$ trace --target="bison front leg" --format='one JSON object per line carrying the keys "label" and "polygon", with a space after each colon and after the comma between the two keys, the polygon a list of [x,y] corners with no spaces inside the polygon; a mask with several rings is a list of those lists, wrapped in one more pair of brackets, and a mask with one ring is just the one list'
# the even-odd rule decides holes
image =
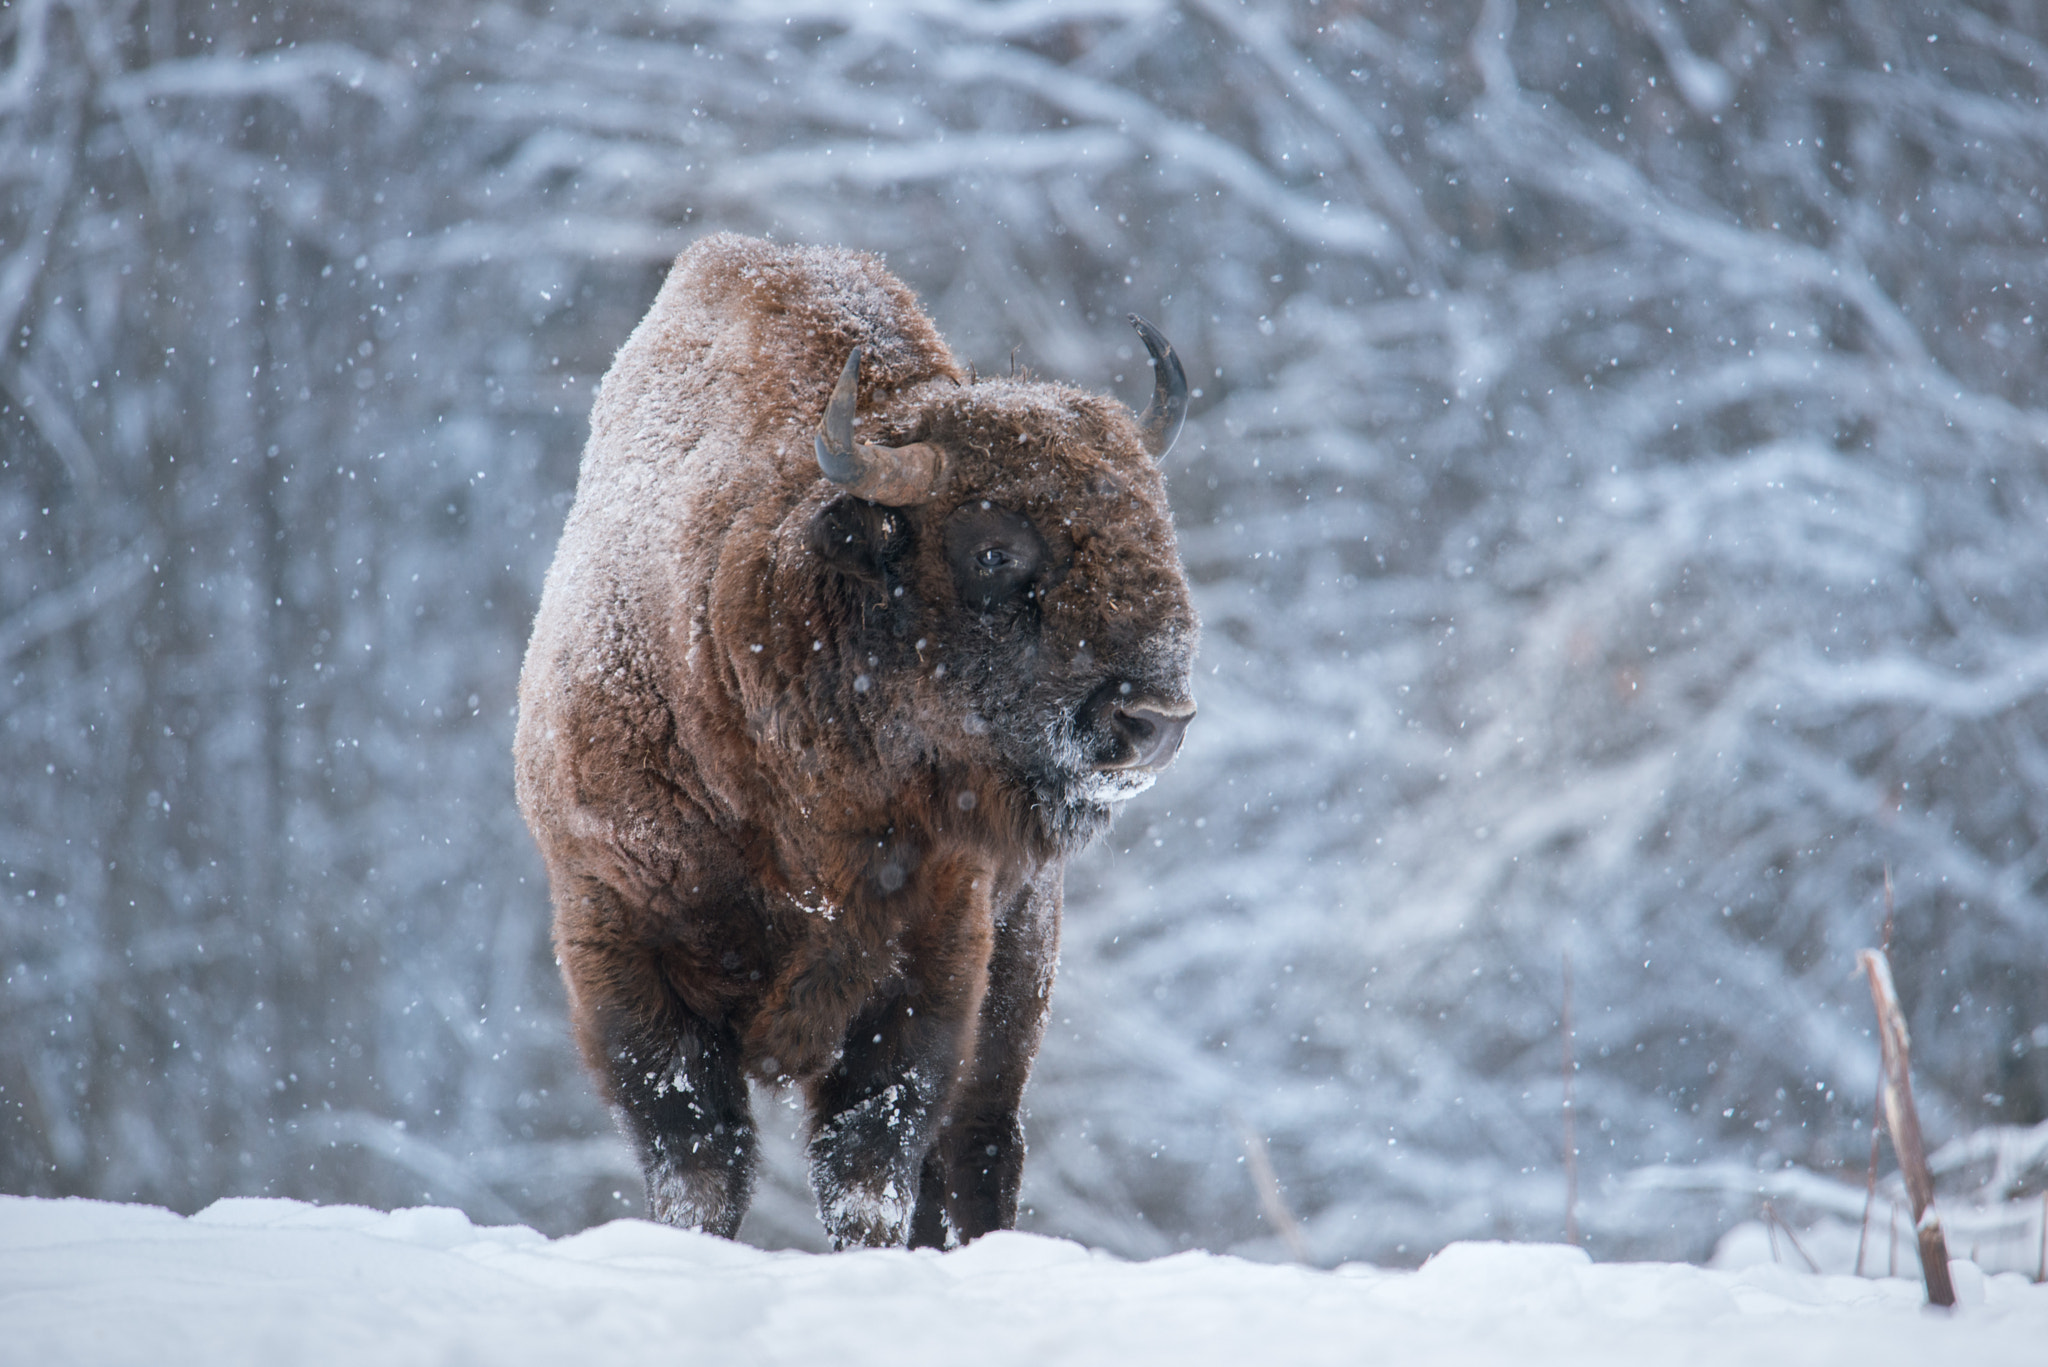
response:
{"label": "bison front leg", "polygon": [[1046,1025],[1058,947],[1061,871],[1057,864],[1013,894],[996,933],[971,1067],[951,1099],[948,1120],[924,1164],[914,1244],[943,1246],[941,1210],[961,1243],[992,1230],[1015,1227],[1025,1147],[1020,1115],[1021,1095]]}
{"label": "bison front leg", "polygon": [[645,1177],[649,1209],[654,1220],[736,1238],[753,1194],[758,1147],[746,1085],[739,1064],[739,1042],[729,1029],[698,1020],[681,1009],[653,1029],[620,1031],[608,1045],[608,1058],[626,1128],[637,1149]]}
{"label": "bison front leg", "polygon": [[941,1021],[900,1000],[858,1018],[839,1065],[811,1088],[814,1120],[810,1143],[811,1177],[823,1224],[835,1247],[904,1245],[917,1193],[918,1170],[929,1147],[951,1075],[949,1065],[967,1035],[960,1020]]}
{"label": "bison front leg", "polygon": [[852,1021],[838,1063],[808,1086],[812,1117],[811,1174],[822,1220],[836,1247],[901,1245],[908,1240],[919,1193],[919,1175],[957,1076],[972,1055],[975,1021],[987,979],[990,938],[985,879],[924,935],[908,937],[905,974]]}
{"label": "bison front leg", "polygon": [[650,1216],[659,1221],[735,1238],[751,1199],[759,1148],[736,1037],[730,1028],[692,1013],[667,982],[656,953],[620,935],[611,891],[594,884],[559,918],[557,944],[571,997],[572,1020],[580,1047],[600,1078],[643,1167]]}

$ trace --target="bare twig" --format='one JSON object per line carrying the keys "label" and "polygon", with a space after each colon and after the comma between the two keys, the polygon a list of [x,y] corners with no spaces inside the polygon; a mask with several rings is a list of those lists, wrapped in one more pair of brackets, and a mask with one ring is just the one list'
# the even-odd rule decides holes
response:
{"label": "bare twig", "polygon": [[45,594],[0,622],[0,664],[92,616],[96,612],[113,604],[148,576],[155,551],[155,539],[146,534],[64,587]]}
{"label": "bare twig", "polygon": [[90,443],[80,430],[68,405],[28,365],[17,365],[0,374],[0,390],[21,406],[46,442],[58,455],[71,480],[77,488],[89,494],[101,484],[100,462]]}
{"label": "bare twig", "polygon": [[1776,1230],[1782,1229],[1788,1241],[1814,1274],[1820,1271],[1818,1264],[1799,1242],[1791,1226],[1777,1211],[1773,1203],[1767,1199],[1762,1202],[1762,1209],[1771,1238],[1774,1260],[1776,1260]]}
{"label": "bare twig", "polygon": [[1952,1306],[1956,1300],[1948,1273],[1946,1245],[1934,1200],[1934,1188],[1911,1090],[1909,1052],[1910,1042],[1905,1019],[1896,994],[1887,957],[1878,951],[1865,949],[1857,955],[1868,977],[1878,1021],[1883,1057],[1883,1111],[1912,1206],[1923,1273],[1930,1304]]}
{"label": "bare twig", "polygon": [[1888,861],[1883,865],[1885,915],[1882,927],[1880,949],[1887,961],[1893,944],[1895,925],[1895,905],[1894,886],[1891,868]]}
{"label": "bare twig", "polygon": [[1287,1245],[1295,1260],[1305,1264],[1311,1261],[1305,1241],[1298,1224],[1284,1198],[1263,1137],[1242,1117],[1232,1112],[1246,1150],[1247,1165],[1265,1218]]}
{"label": "bare twig", "polygon": [[947,52],[939,64],[946,79],[963,83],[998,84],[1026,91],[1074,118],[1111,126],[1158,158],[1178,163],[1228,189],[1285,234],[1322,252],[1376,258],[1402,247],[1385,220],[1366,209],[1327,203],[1284,182],[1261,162],[1230,141],[1167,114],[1146,99],[1130,91],[1075,76],[1067,70],[1014,49],[999,51],[961,47]]}
{"label": "bare twig", "polygon": [[1563,1083],[1564,1161],[1566,1181],[1565,1236],[1568,1243],[1576,1245],[1581,1242],[1576,1213],[1577,1201],[1577,1151],[1575,1130],[1573,1034],[1572,1013],[1572,975],[1570,955],[1567,950],[1563,957],[1561,1028],[1563,1044]]}
{"label": "bare twig", "polygon": [[1412,260],[1435,280],[1450,247],[1429,215],[1417,188],[1387,151],[1374,124],[1364,118],[1339,87],[1302,59],[1268,15],[1230,0],[1193,0],[1193,5],[1267,66],[1275,77],[1331,130],[1388,216],[1399,226]]}

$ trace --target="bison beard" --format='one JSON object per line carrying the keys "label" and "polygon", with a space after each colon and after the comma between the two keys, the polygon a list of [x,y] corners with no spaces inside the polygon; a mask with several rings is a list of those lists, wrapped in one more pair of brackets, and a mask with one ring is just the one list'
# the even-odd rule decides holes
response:
{"label": "bison beard", "polygon": [[745,1215],[757,1156],[746,1077],[798,1084],[810,1105],[812,1180],[834,1245],[961,1241],[1014,1222],[1023,1151],[1018,1102],[1047,1017],[1066,860],[1170,762],[1193,711],[1189,673],[1198,635],[1156,462],[1181,425],[1186,385],[1166,340],[1136,319],[1159,378],[1147,413],[1056,383],[967,379],[907,289],[869,256],[719,236],[686,251],[604,380],[571,509],[522,671],[516,758],[519,802],[547,864],[576,1039],[638,1151],[656,1218],[733,1236]]}

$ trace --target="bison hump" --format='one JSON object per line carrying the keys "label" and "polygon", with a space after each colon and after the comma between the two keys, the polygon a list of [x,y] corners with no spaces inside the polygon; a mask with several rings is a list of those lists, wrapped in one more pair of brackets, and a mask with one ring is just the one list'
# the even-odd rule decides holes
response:
{"label": "bison hump", "polygon": [[652,308],[617,356],[593,413],[592,456],[645,454],[646,438],[660,432],[669,451],[691,449],[709,438],[751,443],[780,436],[779,446],[808,455],[809,442],[788,439],[809,432],[851,347],[864,346],[862,409],[872,408],[879,397],[936,379],[959,380],[956,361],[912,293],[875,255],[834,247],[791,246],[723,232],[700,240],[679,256]]}

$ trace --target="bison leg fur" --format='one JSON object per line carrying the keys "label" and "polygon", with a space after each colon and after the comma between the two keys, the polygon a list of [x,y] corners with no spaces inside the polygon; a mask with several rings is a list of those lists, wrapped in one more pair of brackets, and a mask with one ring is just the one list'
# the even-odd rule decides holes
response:
{"label": "bison leg fur", "polygon": [[910,1223],[909,1247],[945,1249],[949,1244],[949,1229],[946,1206],[947,1166],[941,1143],[935,1141],[927,1152],[920,1169],[918,1192]]}
{"label": "bison leg fur", "polygon": [[622,1030],[608,1043],[607,1060],[625,1129],[635,1146],[645,1174],[649,1211],[655,1220],[735,1238],[752,1196],[758,1152],[747,1087],[739,1063],[739,1041],[730,1029],[698,1020],[679,1008],[655,1028]]}
{"label": "bison leg fur", "polygon": [[955,1059],[970,1036],[960,1016],[948,1018],[906,996],[897,996],[862,1014],[852,1025],[839,1064],[810,1087],[813,1122],[810,1144],[811,1176],[822,1220],[836,1247],[901,1245],[907,1242],[920,1174],[954,1070]]}
{"label": "bison leg fur", "polygon": [[[947,1122],[935,1141],[923,1173],[913,1243],[941,1247],[945,1223],[963,1244],[991,1230],[1013,1228],[1016,1221],[1025,1145],[1020,1113],[1022,1092],[1049,1013],[1052,978],[1058,950],[1060,881],[1058,868],[1019,889],[996,933],[971,1067],[951,1100]],[[926,1210],[927,1203],[943,1202],[944,1222],[937,1209]]]}
{"label": "bison leg fur", "polygon": [[558,935],[557,945],[571,992],[573,1024],[585,1056],[599,1076],[643,1167],[650,1216],[663,1222],[735,1238],[752,1196],[758,1148],[738,1039],[729,1026],[692,1013],[667,983],[655,952],[596,929],[612,900],[607,889],[594,889],[580,901],[573,928],[586,933]]}
{"label": "bison leg fur", "polygon": [[901,1245],[909,1239],[925,1161],[956,1079],[972,1057],[975,1022],[986,987],[991,936],[985,875],[973,895],[963,898],[964,915],[944,919],[924,944],[909,943],[903,978],[852,1021],[837,1063],[808,1087],[812,1116],[811,1175],[822,1219],[836,1247]]}

